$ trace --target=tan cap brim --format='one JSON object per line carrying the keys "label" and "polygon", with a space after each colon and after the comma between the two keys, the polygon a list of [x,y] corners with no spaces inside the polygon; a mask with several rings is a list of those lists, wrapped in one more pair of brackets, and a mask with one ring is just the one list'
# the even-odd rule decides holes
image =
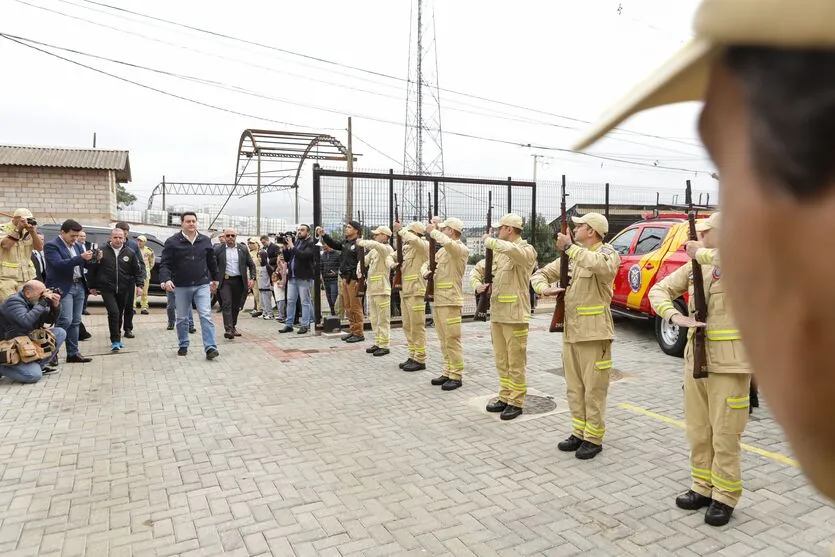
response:
{"label": "tan cap brim", "polygon": [[586,149],[633,114],[651,108],[674,103],[702,100],[706,93],[711,64],[715,54],[719,49],[715,44],[707,39],[697,37],[685,46],[652,75],[634,88],[624,98],[597,121],[575,142],[573,149],[578,151]]}

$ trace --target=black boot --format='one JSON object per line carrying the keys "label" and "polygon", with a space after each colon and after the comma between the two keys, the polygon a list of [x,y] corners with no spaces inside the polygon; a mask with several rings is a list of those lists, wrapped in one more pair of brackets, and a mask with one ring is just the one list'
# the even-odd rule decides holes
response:
{"label": "black boot", "polygon": [[373,354],[375,351],[379,349],[379,348],[376,344],[366,349],[365,352],[369,354]]}
{"label": "black boot", "polygon": [[507,404],[505,408],[502,412],[500,416],[500,420],[511,420],[517,417],[523,413],[523,408],[519,407],[513,405]]}
{"label": "black boot", "polygon": [[729,522],[733,512],[734,508],[713,499],[706,512],[704,522],[712,526],[724,526]]}
{"label": "black boot", "polygon": [[573,434],[563,441],[559,442],[557,446],[558,450],[565,452],[576,452],[584,441]]}
{"label": "black boot", "polygon": [[413,360],[411,357],[408,357],[406,361],[400,363],[399,366],[400,369],[403,369],[406,365],[410,364]]}
{"label": "black boot", "polygon": [[677,507],[687,510],[697,510],[701,508],[709,506],[712,502],[711,497],[706,497],[692,490],[688,490],[687,492],[678,496],[675,501]]}
{"label": "black boot", "polygon": [[[447,376],[443,376],[443,375],[439,377],[431,380],[431,384],[435,386],[439,386],[442,385],[448,381],[449,381],[449,377]],[[489,409],[489,405],[488,407],[488,411],[492,411],[490,410]]]}
{"label": "black boot", "polygon": [[576,458],[584,460],[591,459],[593,458],[603,450],[602,445],[597,445],[592,443],[588,441],[583,441],[583,442],[578,449],[575,454]]}
{"label": "black boot", "polygon": [[444,383],[441,387],[443,391],[449,391],[457,389],[462,386],[462,382],[463,381],[459,380],[450,379]]}
{"label": "black boot", "polygon": [[409,372],[413,372],[421,370],[425,370],[426,368],[425,364],[416,362],[417,361],[413,361],[402,367],[403,371]]}
{"label": "black boot", "polygon": [[[491,402],[487,404],[486,409],[487,412],[503,412],[506,408],[508,406],[507,403],[497,399],[497,400]],[[449,380],[448,376],[446,379]]]}

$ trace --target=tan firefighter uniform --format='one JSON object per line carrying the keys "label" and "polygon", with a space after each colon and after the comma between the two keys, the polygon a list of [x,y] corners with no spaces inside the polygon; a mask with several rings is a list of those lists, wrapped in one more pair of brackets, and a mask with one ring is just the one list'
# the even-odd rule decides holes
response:
{"label": "tan firefighter uniform", "polygon": [[[155,255],[152,249],[147,246],[147,244],[141,248],[142,255],[146,270],[146,276],[140,301],[141,310],[149,310],[148,296],[151,274],[151,269],[153,268],[155,260]],[[144,236],[140,236],[136,239],[144,241],[143,243],[147,242]]]}
{"label": "tan firefighter uniform", "polygon": [[401,287],[401,314],[404,333],[407,339],[409,358],[418,363],[425,364],[426,358],[425,305],[426,282],[420,269],[428,259],[429,246],[427,241],[418,235],[426,232],[423,223],[413,222],[398,232],[403,242],[403,261],[401,265],[402,282]]}
{"label": "tan firefighter uniform", "polygon": [[[256,284],[250,290],[253,296],[253,312],[257,312],[262,311],[260,300],[260,291],[256,280]],[[256,266],[259,266],[260,259],[258,255],[260,249],[250,249],[249,252],[254,262],[256,262]],[[254,244],[257,246],[261,245],[257,242],[257,238],[250,237],[248,240],[248,246]]]}
{"label": "tan firefighter uniform", "polygon": [[[435,288],[433,305],[435,326],[444,360],[444,369],[441,375],[460,381],[464,368],[464,361],[461,340],[461,332],[463,297],[463,278],[469,254],[469,250],[460,239],[454,240],[436,228],[429,234],[441,247],[436,255]],[[452,228],[460,233],[463,229],[463,222],[458,219],[449,218],[440,226]],[[428,271],[428,262],[423,266],[422,273]]]}
{"label": "tan firefighter uniform", "polygon": [[[375,344],[380,348],[388,348],[390,343],[391,295],[390,270],[396,266],[393,248],[388,244],[370,240],[358,239],[357,244],[366,249],[365,260],[368,274],[366,278],[368,303],[371,326],[375,336]],[[386,227],[379,227],[371,232],[375,234],[382,233],[391,237],[391,231]],[[358,273],[362,271],[358,261]]]}
{"label": "tan firefighter uniform", "polygon": [[[572,419],[572,434],[580,439],[597,445],[601,445],[605,432],[606,402],[612,365],[612,342],[614,334],[610,305],[613,294],[613,281],[620,263],[619,256],[612,246],[601,241],[588,249],[575,243],[568,248],[570,281],[565,294],[565,325],[563,337],[563,362],[567,391],[567,397]],[[559,280],[560,260],[557,259],[535,273],[530,282],[538,295],[550,284]]]}
{"label": "tan firefighter uniform", "polygon": [[[692,491],[734,508],[742,495],[742,485],[740,469],[741,437],[748,419],[750,370],[738,328],[725,297],[720,268],[713,265],[718,262],[718,251],[701,248],[697,251],[696,258],[702,265],[703,279],[708,312],[706,334],[706,353],[709,377],[702,379],[693,379],[693,329],[688,329],[688,342],[685,349],[684,396],[686,430],[691,452]],[[689,313],[694,313],[692,277],[692,263],[688,262],[653,287],[648,294],[653,310],[663,319],[668,321],[679,312],[673,302],[687,292],[689,296]]]}
{"label": "tan firefighter uniform", "polygon": [[[33,239],[28,231],[24,229],[22,237],[11,220],[0,227],[0,239],[9,237],[15,240],[14,245],[9,249],[0,249],[0,303],[21,289],[26,282],[36,278],[36,271],[32,262]],[[31,218],[31,212],[26,212]],[[15,214],[22,211],[18,210]]]}
{"label": "tan firefighter uniform", "polygon": [[[485,248],[493,250],[493,278],[490,303],[491,336],[495,360],[500,382],[499,400],[515,407],[524,408],[527,389],[526,380],[526,353],[530,314],[529,280],[536,261],[537,254],[534,247],[521,238],[514,242],[500,240],[496,238],[488,238],[485,242]],[[471,280],[474,289],[481,285],[484,277],[485,264],[483,259],[472,271]],[[500,221],[500,226],[506,225],[521,229],[523,225],[519,215],[507,214]]]}

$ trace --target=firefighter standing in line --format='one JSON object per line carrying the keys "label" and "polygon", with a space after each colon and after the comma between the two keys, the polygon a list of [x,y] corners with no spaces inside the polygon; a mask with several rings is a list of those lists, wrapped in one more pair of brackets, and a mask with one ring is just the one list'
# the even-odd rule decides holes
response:
{"label": "firefighter standing in line", "polygon": [[[379,357],[389,354],[391,309],[391,295],[390,272],[396,265],[393,248],[388,243],[393,233],[387,226],[380,226],[373,230],[374,240],[358,239],[357,244],[366,249],[365,260],[368,276],[366,277],[368,304],[371,324],[376,343],[365,351]],[[361,262],[357,263],[357,275],[361,275]]]}
{"label": "firefighter standing in line", "polygon": [[155,255],[152,249],[147,246],[147,239],[144,235],[140,235],[136,239],[141,252],[146,271],[144,283],[142,290],[141,297],[137,306],[141,308],[141,314],[145,315],[149,315],[149,304],[148,297],[151,272],[155,262]]}
{"label": "firefighter standing in line", "polygon": [[610,305],[613,294],[613,281],[620,263],[619,256],[612,246],[602,242],[608,230],[608,221],[602,214],[592,212],[580,217],[571,217],[575,225],[573,244],[571,234],[558,234],[557,247],[568,255],[571,280],[567,288],[547,285],[559,279],[560,259],[556,260],[534,274],[531,283],[538,294],[553,295],[565,290],[565,321],[562,356],[567,390],[567,397],[572,417],[572,434],[558,445],[559,451],[574,452],[578,459],[591,459],[602,451],[602,442],[605,432],[605,413],[612,361],[611,350],[614,334]]}
{"label": "firefighter standing in line", "polygon": [[33,250],[40,251],[44,250],[44,241],[38,237],[37,230],[33,215],[28,209],[20,208],[14,211],[11,221],[0,226],[0,302],[21,289],[26,282],[36,277],[36,272],[31,259]]}
{"label": "firefighter standing in line", "polygon": [[[250,313],[251,317],[256,318],[263,314],[261,307],[260,296],[260,288],[257,282],[257,275],[261,273],[259,271],[256,275],[256,283],[254,287],[249,290],[253,296],[253,309]],[[254,236],[247,239],[247,248],[252,259],[256,264],[256,268],[259,268],[260,259],[259,256],[259,245],[257,240]],[[273,313],[270,310],[270,315]]]}
{"label": "firefighter standing in line", "polygon": [[[687,242],[686,247],[687,254],[702,264],[707,311],[707,323],[700,323],[693,318],[692,263],[688,262],[653,287],[648,294],[654,311],[665,320],[683,327],[706,327],[706,349],[708,377],[700,380],[693,377],[694,348],[692,342],[692,330],[688,332],[688,342],[685,349],[684,405],[687,436],[691,451],[691,468],[692,484],[691,489],[676,498],[676,506],[691,511],[708,506],[704,520],[708,525],[719,526],[727,524],[742,493],[740,466],[741,436],[748,420],[750,371],[739,331],[726,299],[719,264],[719,255],[715,248],[719,232],[719,213],[714,213],[711,217],[696,224],[697,231],[701,233],[701,242]],[[689,316],[682,315],[672,303],[689,291]]]}
{"label": "firefighter standing in line", "polygon": [[494,238],[488,233],[483,236],[485,248],[493,250],[493,285],[483,284],[485,264],[475,266],[471,275],[471,284],[479,295],[491,286],[490,310],[491,334],[495,360],[500,382],[499,397],[487,405],[487,412],[501,412],[501,420],[511,420],[522,414],[527,390],[526,379],[526,353],[530,314],[529,282],[536,258],[536,249],[521,238],[523,222],[520,216],[510,213],[503,216],[499,221],[498,238]]}
{"label": "firefighter standing in line", "polygon": [[[468,259],[469,251],[461,240],[463,222],[456,218],[449,218],[441,225],[439,217],[434,217],[427,230],[430,235],[441,246],[436,255],[435,285],[433,306],[435,327],[438,335],[444,360],[444,370],[441,376],[431,380],[432,385],[440,385],[444,391],[454,390],[462,386],[462,375],[464,368],[464,361],[461,343],[461,330],[463,298],[463,277]],[[429,273],[428,262],[423,264],[422,273]],[[419,304],[421,320],[423,311],[423,304]]]}
{"label": "firefighter standing in line", "polygon": [[426,369],[426,337],[424,311],[425,305],[426,282],[421,269],[428,259],[429,244],[423,237],[426,227],[420,222],[412,222],[404,229],[399,222],[394,222],[394,230],[403,240],[403,261],[399,263],[401,267],[401,313],[403,330],[407,340],[409,356],[407,360],[399,364],[400,369],[410,372]]}

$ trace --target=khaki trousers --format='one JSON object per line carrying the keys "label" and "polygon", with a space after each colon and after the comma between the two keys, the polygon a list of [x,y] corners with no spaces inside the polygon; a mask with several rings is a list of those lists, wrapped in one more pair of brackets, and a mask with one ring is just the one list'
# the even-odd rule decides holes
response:
{"label": "khaki trousers", "polygon": [[742,496],[742,485],[740,468],[741,448],[741,436],[747,423],[749,414],[749,400],[750,374],[730,373],[710,373],[706,379],[694,379],[692,375],[692,349],[689,349],[685,359],[684,400],[686,430],[691,452],[691,462],[692,490],[704,496],[712,498],[734,508]]}
{"label": "khaki trousers", "polygon": [[14,294],[22,288],[23,283],[19,283],[13,279],[0,279],[0,303],[10,296]]}
{"label": "khaki trousers", "polygon": [[597,445],[601,445],[605,430],[605,421],[606,401],[610,379],[609,371],[612,367],[611,340],[601,340],[569,343],[564,341],[563,350],[563,362],[567,391],[567,398],[572,418],[572,434],[581,439]]}
{"label": "khaki trousers", "polygon": [[403,326],[403,330],[407,340],[409,355],[414,361],[424,364],[426,360],[426,352],[425,309],[425,302],[423,296],[408,296],[406,297],[401,297],[401,314]]}
{"label": "khaki trousers", "polygon": [[364,336],[363,329],[363,324],[364,318],[361,300],[357,297],[358,283],[356,280],[348,282],[346,279],[340,279],[340,292],[343,305],[349,321],[351,334],[358,336]]}
{"label": "khaki trousers", "polygon": [[388,348],[390,341],[390,316],[391,298],[387,295],[370,295],[368,299],[371,327],[374,334],[375,344],[381,348]]}
{"label": "khaki trousers", "polygon": [[501,323],[491,322],[491,335],[495,360],[500,382],[499,395],[499,400],[517,407],[524,408],[525,398],[527,389],[526,380],[526,350],[529,325],[525,323]]}
{"label": "khaki trousers", "polygon": [[[436,331],[440,342],[442,354],[444,361],[444,370],[442,374],[454,380],[461,380],[464,367],[464,362],[461,341],[461,327],[462,319],[461,314],[462,310],[461,306],[434,306],[434,319]],[[419,315],[423,318],[424,304],[421,297],[421,311]],[[524,370],[524,363],[522,369]]]}
{"label": "khaki trousers", "polygon": [[148,275],[145,280],[142,293],[140,300],[140,304],[141,309],[149,310],[148,296],[150,280],[150,276]]}
{"label": "khaki trousers", "polygon": [[249,291],[252,293],[253,301],[253,311],[257,312],[262,311],[261,307],[260,298],[259,292],[257,284]]}

